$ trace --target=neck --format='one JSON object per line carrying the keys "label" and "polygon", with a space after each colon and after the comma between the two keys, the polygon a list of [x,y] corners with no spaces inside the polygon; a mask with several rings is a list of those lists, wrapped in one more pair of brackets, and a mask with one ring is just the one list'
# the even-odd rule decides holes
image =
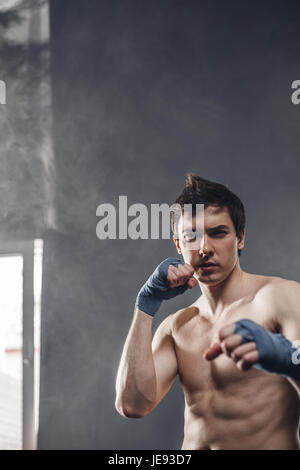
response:
{"label": "neck", "polygon": [[207,314],[213,316],[217,316],[233,303],[241,298],[243,294],[246,274],[241,270],[238,259],[232,271],[227,278],[218,284],[213,286],[199,281],[199,284],[203,295],[200,298],[200,302],[205,305]]}

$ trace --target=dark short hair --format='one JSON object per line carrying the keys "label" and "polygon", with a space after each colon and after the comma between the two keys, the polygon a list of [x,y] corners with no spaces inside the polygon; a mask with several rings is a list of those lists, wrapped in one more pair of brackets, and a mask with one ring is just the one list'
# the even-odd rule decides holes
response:
{"label": "dark short hair", "polygon": [[[246,219],[244,206],[239,197],[222,184],[210,181],[192,173],[186,175],[186,185],[183,191],[176,199],[175,203],[180,205],[183,213],[184,204],[192,204],[192,215],[196,215],[196,204],[203,204],[205,208],[209,206],[214,206],[222,208],[227,207],[235,229],[236,235],[238,238],[244,232]],[[174,233],[174,214],[171,210],[171,225]],[[240,256],[242,250],[238,250],[238,255]]]}

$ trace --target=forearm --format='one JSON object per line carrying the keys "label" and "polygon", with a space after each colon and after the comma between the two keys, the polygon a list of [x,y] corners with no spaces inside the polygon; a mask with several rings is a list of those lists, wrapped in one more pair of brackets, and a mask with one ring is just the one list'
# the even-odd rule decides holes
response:
{"label": "forearm", "polygon": [[116,384],[116,408],[122,415],[130,417],[141,417],[148,413],[153,407],[155,403],[156,393],[156,377],[152,349],[152,329],[153,317],[142,312],[137,308],[135,308],[134,316],[123,350],[117,375]]}
{"label": "forearm", "polygon": [[[190,287],[194,287],[196,281],[190,279],[194,272],[193,268],[185,265],[182,260],[174,258],[168,258],[160,263],[137,294],[134,316],[124,347],[117,375],[116,386],[116,407],[120,414],[133,418],[145,416],[156,406],[171,380],[167,373],[160,373],[157,365],[159,381],[158,385],[152,349],[152,326],[153,318],[160,306],[162,301],[175,297],[183,293]],[[170,351],[170,346],[167,345],[168,339],[166,334],[164,350]]]}

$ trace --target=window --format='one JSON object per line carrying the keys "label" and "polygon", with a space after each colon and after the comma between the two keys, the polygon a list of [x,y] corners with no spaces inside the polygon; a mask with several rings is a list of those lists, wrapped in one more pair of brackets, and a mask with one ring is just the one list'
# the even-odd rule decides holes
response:
{"label": "window", "polygon": [[8,243],[0,245],[0,388],[0,450],[17,449],[35,449],[38,426],[40,334],[41,296],[42,266],[42,256],[43,244],[42,240]]}

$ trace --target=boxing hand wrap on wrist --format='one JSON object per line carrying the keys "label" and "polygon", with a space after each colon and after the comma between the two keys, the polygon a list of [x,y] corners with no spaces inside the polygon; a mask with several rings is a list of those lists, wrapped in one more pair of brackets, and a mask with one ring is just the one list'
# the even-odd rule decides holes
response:
{"label": "boxing hand wrap on wrist", "polygon": [[280,375],[299,381],[300,379],[300,350],[295,346],[282,334],[272,333],[253,321],[248,319],[243,319],[236,322],[234,333],[242,336],[242,342],[241,344],[254,341],[259,355],[258,360],[253,366],[258,369],[268,372]]}
{"label": "boxing hand wrap on wrist", "polygon": [[180,264],[184,264],[183,260],[172,258],[168,258],[160,263],[138,293],[136,301],[136,306],[142,311],[152,316],[157,312],[161,304],[162,300],[170,299],[186,291],[188,287],[187,284],[173,288],[169,288],[169,283],[167,279],[168,271],[168,267],[173,264],[176,268]]}

